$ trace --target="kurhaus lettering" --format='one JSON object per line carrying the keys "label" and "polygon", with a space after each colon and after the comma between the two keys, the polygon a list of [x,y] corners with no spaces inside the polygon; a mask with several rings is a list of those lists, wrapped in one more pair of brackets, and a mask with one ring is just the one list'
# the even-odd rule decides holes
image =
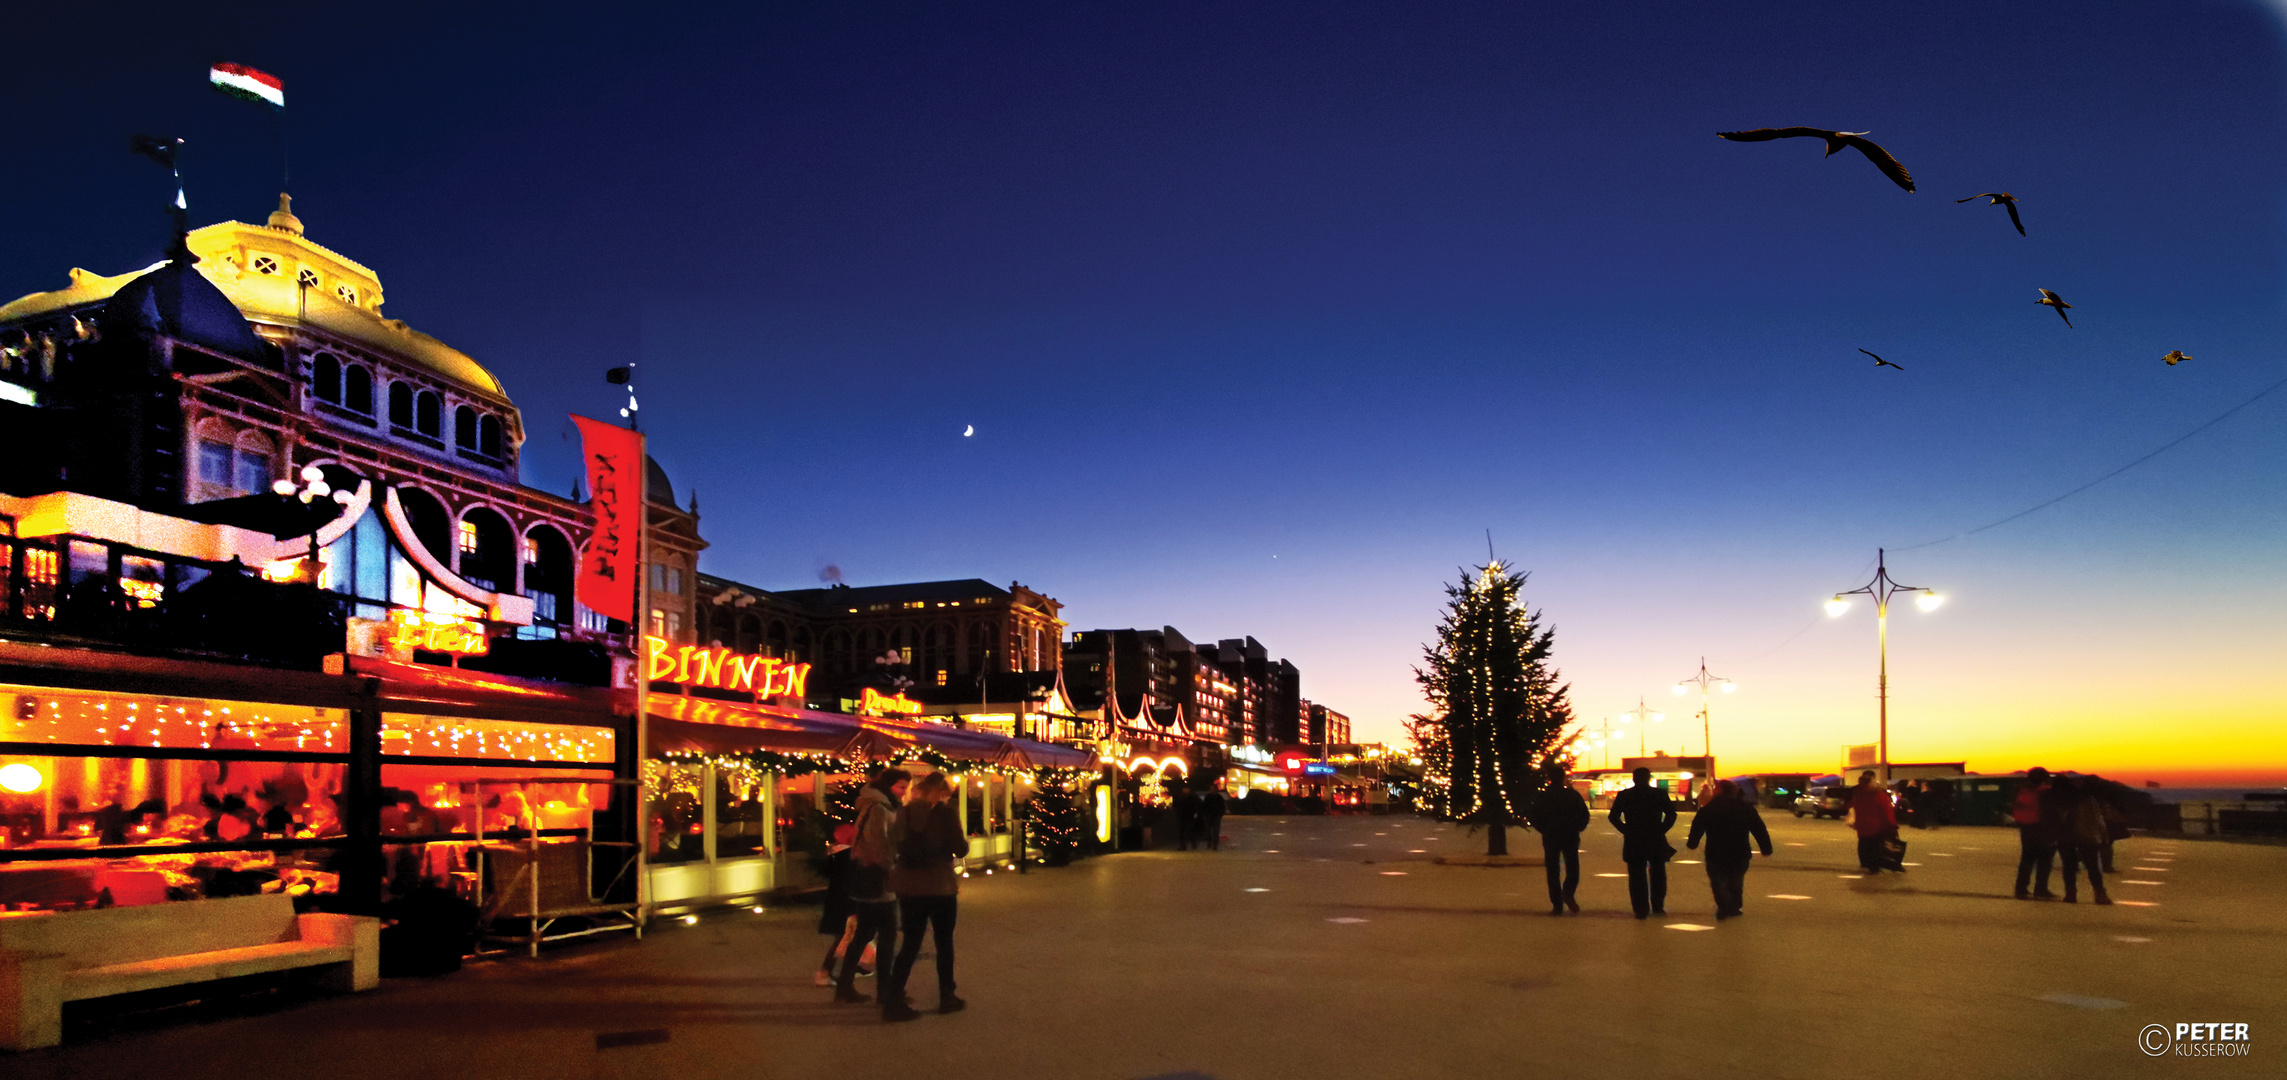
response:
{"label": "kurhaus lettering", "polygon": [[772,657],[734,653],[728,648],[671,647],[662,637],[644,637],[648,679],[655,681],[749,692],[765,697],[806,695],[806,681],[812,665],[805,663],[791,663]]}

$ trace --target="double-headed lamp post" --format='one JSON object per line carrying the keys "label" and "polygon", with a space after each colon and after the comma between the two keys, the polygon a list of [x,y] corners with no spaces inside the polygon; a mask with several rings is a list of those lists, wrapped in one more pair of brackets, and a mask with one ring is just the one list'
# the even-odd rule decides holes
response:
{"label": "double-headed lamp post", "polygon": [[[325,480],[322,467],[314,464],[305,466],[299,471],[300,485],[292,479],[277,479],[272,486],[273,493],[282,497],[297,499],[301,504],[308,505],[321,498],[329,498],[337,504],[345,506],[354,498],[350,491],[333,489]],[[303,577],[313,586],[320,584],[321,566],[317,533],[321,526],[313,524],[309,539],[309,553]]]}
{"label": "double-headed lamp post", "polygon": [[1636,709],[1622,711],[1623,723],[1632,717],[1638,725],[1639,739],[1639,757],[1647,756],[1646,747],[1647,743],[1646,739],[1648,726],[1652,723],[1663,722],[1665,718],[1663,713],[1650,710],[1640,695],[1639,705]]}
{"label": "double-headed lamp post", "polygon": [[1703,752],[1709,760],[1709,768],[1712,772],[1711,723],[1709,717],[1709,693],[1711,686],[1720,685],[1723,693],[1733,693],[1738,688],[1733,681],[1726,678],[1712,676],[1708,671],[1703,656],[1698,675],[1679,682],[1673,687],[1673,693],[1683,695],[1689,685],[1698,684],[1702,698],[1700,717],[1703,722]]}
{"label": "double-headed lamp post", "polygon": [[1834,595],[1825,605],[1829,617],[1838,617],[1848,611],[1851,602],[1845,597],[1861,594],[1870,596],[1877,606],[1879,672],[1878,676],[1879,740],[1878,754],[1882,781],[1886,785],[1890,779],[1890,764],[1887,747],[1887,607],[1892,597],[1902,593],[1917,592],[1916,606],[1925,612],[1933,611],[1943,603],[1943,596],[1928,588],[1901,585],[1887,576],[1884,550],[1878,548],[1876,576],[1865,586]]}
{"label": "double-headed lamp post", "polygon": [[1600,750],[1600,767],[1609,768],[1609,744],[1613,739],[1615,731],[1609,718],[1604,718],[1597,728],[1582,728],[1582,735],[1589,738],[1592,745]]}

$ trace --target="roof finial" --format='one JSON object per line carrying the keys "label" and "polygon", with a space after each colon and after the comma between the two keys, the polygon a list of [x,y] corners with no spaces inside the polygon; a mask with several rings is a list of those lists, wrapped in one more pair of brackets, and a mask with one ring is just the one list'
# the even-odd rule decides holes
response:
{"label": "roof finial", "polygon": [[267,226],[297,236],[302,236],[304,232],[303,223],[290,211],[291,195],[283,192],[279,196],[280,200],[278,209],[269,215]]}

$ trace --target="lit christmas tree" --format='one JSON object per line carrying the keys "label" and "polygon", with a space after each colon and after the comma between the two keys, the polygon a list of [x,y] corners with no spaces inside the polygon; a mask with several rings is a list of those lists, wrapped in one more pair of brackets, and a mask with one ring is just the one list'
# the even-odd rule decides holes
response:
{"label": "lit christmas tree", "polygon": [[1412,718],[1409,728],[1425,767],[1425,798],[1438,819],[1486,826],[1489,855],[1507,855],[1506,828],[1522,822],[1539,784],[1538,766],[1553,755],[1562,756],[1565,729],[1573,720],[1567,689],[1550,663],[1554,633],[1520,600],[1524,575],[1510,573],[1497,561],[1479,569],[1473,581],[1446,589],[1451,600],[1438,629],[1438,644],[1425,649],[1426,666],[1415,670],[1434,713]]}

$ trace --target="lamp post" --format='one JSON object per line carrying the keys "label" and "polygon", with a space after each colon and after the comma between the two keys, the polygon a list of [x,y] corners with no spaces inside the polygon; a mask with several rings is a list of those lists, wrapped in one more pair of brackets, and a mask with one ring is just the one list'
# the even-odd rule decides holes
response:
{"label": "lamp post", "polygon": [[1902,585],[1887,576],[1884,550],[1878,548],[1876,576],[1865,586],[1834,595],[1825,605],[1829,617],[1839,617],[1849,609],[1850,601],[1844,598],[1851,595],[1866,594],[1877,604],[1878,642],[1878,702],[1879,728],[1878,756],[1882,781],[1886,786],[1890,779],[1890,762],[1887,749],[1887,608],[1891,598],[1901,593],[1916,592],[1924,594],[1916,598],[1916,606],[1925,612],[1933,611],[1943,603],[1943,596],[1928,588]]}
{"label": "lamp post", "polygon": [[1646,738],[1648,725],[1652,723],[1663,722],[1665,718],[1663,713],[1650,710],[1640,695],[1639,705],[1636,709],[1623,711],[1623,723],[1627,722],[1626,718],[1633,717],[1638,724],[1639,740],[1639,757],[1647,756],[1646,750],[1647,742]]}
{"label": "lamp post", "polygon": [[1736,692],[1736,684],[1731,680],[1710,675],[1703,656],[1698,675],[1678,682],[1673,689],[1674,694],[1682,695],[1688,685],[1698,684],[1702,698],[1700,717],[1703,722],[1703,752],[1708,759],[1708,769],[1713,773],[1713,758],[1711,746],[1711,728],[1709,716],[1709,690],[1712,685],[1720,684],[1724,693]]}
{"label": "lamp post", "polygon": [[1583,734],[1592,736],[1594,744],[1600,751],[1600,767],[1609,769],[1609,744],[1612,740],[1615,732],[1610,718],[1604,718],[1596,729],[1583,729]]}

